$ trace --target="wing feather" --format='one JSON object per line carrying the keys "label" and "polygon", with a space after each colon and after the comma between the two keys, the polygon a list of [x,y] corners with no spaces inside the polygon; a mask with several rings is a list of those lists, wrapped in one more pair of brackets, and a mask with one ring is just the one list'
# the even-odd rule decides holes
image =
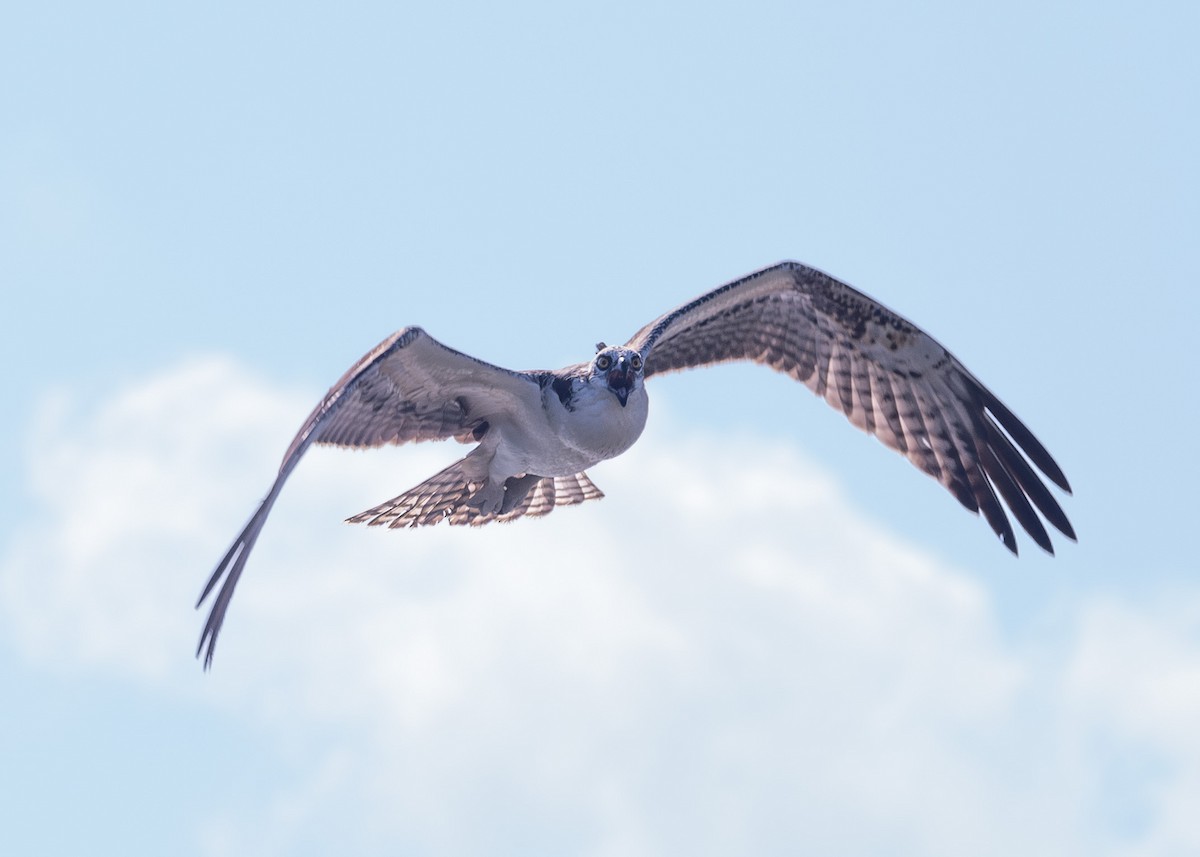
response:
{"label": "wing feather", "polygon": [[969,510],[981,513],[1006,547],[1016,554],[1017,544],[1004,505],[1037,544],[1052,553],[1052,546],[1041,517],[1073,541],[1076,533],[1035,468],[1067,494],[1071,489],[1059,465],[1032,432],[943,346],[911,322],[836,278],[797,262],[783,262],[722,286],[656,319],[636,333],[627,344],[642,353],[646,376],[735,360],[763,363],[805,384],[858,427],[871,434],[938,481]]}
{"label": "wing feather", "polygon": [[1042,515],[1057,529],[1074,539],[1075,533],[1060,505],[1038,477],[1030,465],[1013,444],[998,428],[991,419],[985,420],[988,437],[987,447],[991,449],[998,460],[1012,476],[1025,494],[1034,504]]}
{"label": "wing feather", "polygon": [[861,360],[854,360],[850,368],[853,383],[855,408],[851,416],[851,420],[855,426],[870,434],[876,434],[875,417],[871,379],[871,365],[869,361]]}
{"label": "wing feather", "polygon": [[465,443],[485,431],[489,420],[540,405],[539,375],[503,369],[445,346],[415,326],[394,333],[356,362],[317,404],[288,447],[278,473],[267,494],[209,578],[196,605],[197,609],[221,582],[197,647],[197,658],[203,651],[205,669],[211,665],[216,643],[230,601],[250,553],[285,482],[311,444],[318,443],[354,447],[368,447],[453,437]]}
{"label": "wing feather", "polygon": [[1021,489],[1013,478],[1012,473],[996,455],[994,450],[986,446],[981,450],[983,457],[982,464],[984,471],[1020,524],[1039,546],[1050,554],[1054,553],[1052,543],[1045,529],[1030,503],[1028,495]]}
{"label": "wing feather", "polygon": [[915,394],[907,378],[898,376],[894,380],[893,389],[897,392],[899,413],[903,432],[906,442],[906,457],[930,476],[941,481],[942,477],[941,466],[929,440],[929,432]]}
{"label": "wing feather", "polygon": [[907,440],[900,417],[896,398],[890,377],[884,368],[875,362],[864,360],[862,362],[869,367],[872,389],[872,401],[876,410],[884,419],[882,423],[877,420],[875,426],[877,436],[888,446],[904,454],[907,450]]}

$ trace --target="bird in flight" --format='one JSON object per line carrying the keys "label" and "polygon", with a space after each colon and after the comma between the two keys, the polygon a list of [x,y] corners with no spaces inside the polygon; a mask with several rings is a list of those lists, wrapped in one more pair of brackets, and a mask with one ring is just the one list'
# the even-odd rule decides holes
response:
{"label": "bird in flight", "polygon": [[477,445],[464,457],[403,494],[347,519],[372,526],[475,525],[546,515],[556,507],[603,497],[585,469],[628,450],[644,430],[648,407],[645,379],[668,372],[738,360],[763,364],[794,378],[940,483],[966,508],[981,515],[1013,555],[1018,545],[1005,505],[1028,535],[1049,554],[1054,550],[1042,519],[1073,541],[1076,533],[1040,474],[1068,494],[1071,490],[1062,470],[1029,429],[944,347],[914,324],[843,282],[807,265],[787,260],[721,286],[653,320],[620,347],[599,343],[592,359],[554,371],[511,371],[446,347],[417,326],[400,329],[362,357],[323,397],[292,440],[271,488],[209,578],[196,608],[219,586],[197,649],[207,670],[234,590],[250,553],[286,480],[312,443],[361,448],[449,438]]}

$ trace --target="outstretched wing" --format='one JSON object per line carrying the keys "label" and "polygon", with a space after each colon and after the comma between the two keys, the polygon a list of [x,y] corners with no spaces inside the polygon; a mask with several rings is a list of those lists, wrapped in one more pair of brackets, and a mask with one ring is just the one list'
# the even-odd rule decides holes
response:
{"label": "outstretched wing", "polygon": [[417,327],[408,327],[388,337],[347,371],[314,409],[289,446],[271,489],[216,567],[197,602],[197,609],[223,578],[197,648],[197,657],[203,650],[205,667],[211,666],[216,641],[230,601],[249,554],[287,478],[313,442],[360,448],[452,437],[464,442],[482,437],[490,421],[541,407],[538,375],[509,371],[469,356],[441,344]]}
{"label": "outstretched wing", "polygon": [[1014,532],[999,497],[1038,545],[1053,554],[1053,546],[1037,512],[1068,538],[1076,539],[1071,524],[1031,463],[1064,492],[1071,493],[1068,482],[1053,458],[1023,423],[938,342],[903,317],[825,273],[796,262],[783,262],[718,288],[666,314],[640,330],[627,345],[642,353],[646,376],[734,360],[748,360],[769,366],[805,384],[859,427],[901,453],[943,485],[970,511],[981,512],[1006,547],[1017,554]]}

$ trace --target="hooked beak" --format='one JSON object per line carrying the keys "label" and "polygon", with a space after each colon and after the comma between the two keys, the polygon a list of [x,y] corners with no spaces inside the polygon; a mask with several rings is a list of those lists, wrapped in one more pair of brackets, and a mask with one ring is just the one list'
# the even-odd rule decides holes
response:
{"label": "hooked beak", "polygon": [[617,398],[622,407],[626,406],[629,394],[633,389],[634,374],[624,359],[620,359],[615,367],[610,370],[607,376],[607,385]]}

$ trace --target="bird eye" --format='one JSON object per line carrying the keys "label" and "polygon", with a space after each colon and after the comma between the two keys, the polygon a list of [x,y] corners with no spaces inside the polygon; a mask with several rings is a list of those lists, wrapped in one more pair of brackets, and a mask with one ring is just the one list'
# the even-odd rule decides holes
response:
{"label": "bird eye", "polygon": [[641,359],[640,355],[635,353],[631,358],[630,362],[632,367],[635,371],[641,369],[643,364],[642,357]]}
{"label": "bird eye", "polygon": [[601,354],[596,359],[596,366],[602,371],[609,369],[612,361],[610,356],[606,354]]}

